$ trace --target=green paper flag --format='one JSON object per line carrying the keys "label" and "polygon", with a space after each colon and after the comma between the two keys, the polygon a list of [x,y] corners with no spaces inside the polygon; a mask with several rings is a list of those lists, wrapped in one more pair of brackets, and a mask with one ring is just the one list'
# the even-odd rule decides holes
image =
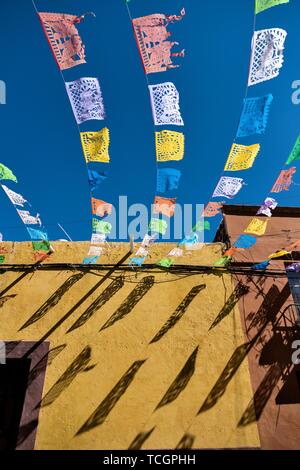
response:
{"label": "green paper flag", "polygon": [[192,229],[193,232],[198,231],[210,230],[211,226],[209,221],[203,220],[205,221],[200,220],[202,221],[197,222],[195,226]]}
{"label": "green paper flag", "polygon": [[110,234],[108,233],[110,233],[112,229],[112,225],[109,222],[101,221],[95,218],[93,218],[92,221],[92,228],[94,233]]}
{"label": "green paper flag", "polygon": [[228,265],[232,258],[227,256],[223,256],[214,263],[214,266],[219,267],[225,266],[224,267]]}
{"label": "green paper flag", "polygon": [[0,163],[0,180],[11,180],[17,183],[17,179],[13,173],[9,168],[4,165]]}
{"label": "green paper flag", "polygon": [[46,240],[41,240],[43,241],[33,241],[32,243],[34,252],[35,251],[43,251],[47,252],[51,251],[50,243]]}
{"label": "green paper flag", "polygon": [[290,154],[286,162],[286,165],[288,165],[295,161],[300,159],[300,137],[299,135]]}
{"label": "green paper flag", "polygon": [[289,3],[289,0],[256,0],[255,5],[255,14],[257,14],[265,10],[278,5],[282,4]]}
{"label": "green paper flag", "polygon": [[173,263],[173,261],[169,258],[162,258],[157,264],[162,267],[166,267],[166,268],[170,267]]}
{"label": "green paper flag", "polygon": [[150,220],[149,227],[149,231],[159,233],[163,235],[166,233],[168,225],[166,221],[164,220],[153,218]]}

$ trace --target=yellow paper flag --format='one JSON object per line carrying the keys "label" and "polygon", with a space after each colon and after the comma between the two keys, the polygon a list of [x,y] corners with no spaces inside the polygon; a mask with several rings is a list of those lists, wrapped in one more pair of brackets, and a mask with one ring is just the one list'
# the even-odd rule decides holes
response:
{"label": "yellow paper flag", "polygon": [[177,161],[183,159],[184,155],[184,134],[179,132],[172,131],[166,130],[155,133],[156,145],[156,153],[157,161],[161,162],[173,160]]}
{"label": "yellow paper flag", "polygon": [[267,227],[268,220],[262,220],[254,217],[246,229],[245,228],[244,233],[253,234],[259,236],[260,236],[264,235]]}
{"label": "yellow paper flag", "polygon": [[281,250],[271,254],[271,255],[268,256],[269,259],[273,259],[279,257],[291,254],[291,252],[285,250]]}
{"label": "yellow paper flag", "polygon": [[87,163],[92,162],[99,162],[108,163],[110,160],[108,150],[109,152],[109,142],[110,144],[109,129],[104,127],[102,130],[95,132],[80,132],[81,141],[85,159]]}
{"label": "yellow paper flag", "polygon": [[246,146],[238,144],[233,144],[225,166],[224,170],[229,171],[236,171],[245,170],[251,168],[257,156],[260,149],[260,144],[255,144],[250,146]]}

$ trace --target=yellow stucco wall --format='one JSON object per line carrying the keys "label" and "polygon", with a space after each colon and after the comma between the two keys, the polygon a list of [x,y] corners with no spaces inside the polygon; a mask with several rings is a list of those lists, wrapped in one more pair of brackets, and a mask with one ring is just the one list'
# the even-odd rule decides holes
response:
{"label": "yellow stucco wall", "polygon": [[[95,366],[77,375],[74,379],[50,405],[41,408],[35,449],[127,449],[138,434],[155,429],[143,445],[143,449],[175,448],[186,433],[195,436],[193,448],[260,447],[256,423],[239,429],[237,425],[252,396],[247,357],[242,363],[228,384],[224,393],[209,410],[197,414],[236,349],[245,342],[237,307],[211,330],[212,324],[232,292],[233,284],[229,275],[174,273],[151,269],[139,272],[117,270],[65,321],[48,338],[51,349],[61,345],[66,345],[47,368],[44,389],[44,396],[87,345],[91,348],[91,359],[86,367]],[[1,308],[0,340],[37,341],[91,289],[108,270],[92,271],[86,274],[66,292],[58,303],[50,309],[42,319],[23,329],[18,330],[37,310],[75,271],[71,270],[38,271],[26,276],[5,294],[15,296],[6,301]],[[80,434],[76,434],[133,363],[145,359],[131,383],[102,424]],[[154,285],[126,316],[100,332],[99,330],[142,279],[154,275]],[[120,275],[124,275],[124,286],[81,327],[68,333],[67,331],[87,308],[112,281]],[[155,410],[158,404],[197,346],[199,347],[194,371],[186,386],[174,401]],[[180,320],[159,341],[149,344],[152,339],[194,286],[201,284],[206,286],[192,301]],[[48,262],[80,262],[88,244],[56,242],[54,246],[55,252]],[[211,244],[198,251],[188,252],[177,261],[181,264],[211,265],[221,254],[221,244]],[[29,243],[7,243],[6,263],[32,263],[32,256]],[[126,253],[128,245],[115,245],[101,262],[114,263]],[[153,248],[150,263],[156,262],[173,245],[159,244]],[[1,291],[22,274],[8,271],[0,276]]]}

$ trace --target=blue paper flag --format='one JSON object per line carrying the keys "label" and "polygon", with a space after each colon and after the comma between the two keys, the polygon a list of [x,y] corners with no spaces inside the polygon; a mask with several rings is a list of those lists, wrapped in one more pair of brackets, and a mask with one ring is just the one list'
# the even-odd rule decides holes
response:
{"label": "blue paper flag", "polygon": [[143,262],[144,264],[145,258],[146,257],[135,257],[130,259],[128,264],[131,266],[135,265],[138,266],[142,266]]}
{"label": "blue paper flag", "polygon": [[177,189],[179,185],[179,181],[181,176],[181,172],[179,170],[171,168],[163,168],[157,170],[157,191],[161,193],[163,193]]}
{"label": "blue paper flag", "polygon": [[270,262],[271,261],[267,260],[265,261],[264,261],[258,264],[254,265],[253,264],[253,269],[258,270],[265,270],[268,266]]}
{"label": "blue paper flag", "polygon": [[257,240],[255,236],[244,234],[238,238],[234,244],[234,247],[239,248],[249,248],[253,246],[256,242]]}
{"label": "blue paper flag", "polygon": [[43,231],[27,227],[27,229],[32,240],[37,240],[35,241],[44,240],[48,241],[48,237],[47,233],[43,232]]}
{"label": "blue paper flag", "polygon": [[92,191],[95,189],[102,183],[107,179],[107,177],[106,173],[98,173],[97,171],[88,169],[88,179],[91,190]]}
{"label": "blue paper flag", "polygon": [[92,257],[88,257],[84,258],[83,263],[84,264],[96,264],[99,257],[98,256],[94,256]]}

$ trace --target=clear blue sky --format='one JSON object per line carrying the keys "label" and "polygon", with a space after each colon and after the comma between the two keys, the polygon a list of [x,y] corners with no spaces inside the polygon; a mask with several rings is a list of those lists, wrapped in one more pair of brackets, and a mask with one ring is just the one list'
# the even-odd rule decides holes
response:
{"label": "clear blue sky", "polygon": [[[76,125],[60,74],[30,0],[0,0],[0,27],[1,57],[0,79],[7,83],[7,105],[0,107],[1,143],[1,162],[10,167],[18,177],[19,183],[14,189],[22,193],[40,214],[51,239],[64,237],[56,225],[59,221],[76,241],[90,239],[90,205],[86,169]],[[246,85],[253,24],[253,0],[131,0],[130,5],[133,17],[159,12],[177,15],[184,5],[186,12],[186,18],[172,26],[173,36],[186,51],[186,59],[179,59],[181,68],[162,73],[148,75],[151,83],[173,81],[180,93],[181,108],[185,123],[186,147],[185,157],[180,166],[182,177],[177,200],[183,203],[206,203],[221,174],[236,131]],[[98,76],[101,83],[108,119],[105,123],[110,128],[111,136],[109,179],[103,186],[103,199],[117,205],[118,195],[128,195],[129,203],[141,202],[150,206],[155,195],[156,171],[153,124],[145,78],[125,5],[123,0],[35,0],[39,11],[59,12],[79,14],[93,10],[98,18],[87,17],[78,28],[86,46],[87,63],[65,71],[65,79],[69,81],[85,76]],[[288,31],[285,53],[285,63],[278,78],[250,88],[249,96],[257,96],[271,92],[274,97],[267,131],[264,137],[243,139],[243,144],[261,143],[261,152],[252,170],[231,175],[244,177],[247,184],[235,199],[235,203],[260,204],[273,184],[300,131],[300,107],[291,103],[291,83],[300,78],[299,60],[300,42],[299,27],[300,1],[291,0],[289,4],[273,8],[258,15],[256,28],[281,27]],[[6,240],[27,240],[29,236],[5,194],[0,192],[1,217],[0,228]],[[277,195],[280,205],[298,205],[299,187],[293,186],[290,191]],[[300,184],[300,168],[293,179]],[[208,239],[212,237],[216,228],[216,220]],[[86,123],[81,130],[90,130],[90,124]]]}

